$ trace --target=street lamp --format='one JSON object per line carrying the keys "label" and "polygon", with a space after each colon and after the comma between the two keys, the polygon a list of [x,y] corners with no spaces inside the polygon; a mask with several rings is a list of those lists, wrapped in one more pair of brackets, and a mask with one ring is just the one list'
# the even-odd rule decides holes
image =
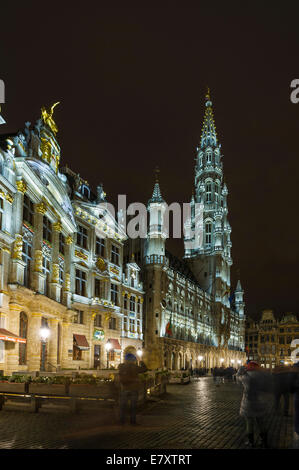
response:
{"label": "street lamp", "polygon": [[42,327],[40,330],[40,336],[42,341],[44,342],[48,339],[50,335],[50,331],[48,327]]}
{"label": "street lamp", "polygon": [[41,363],[40,367],[41,371],[44,371],[45,370],[46,356],[46,346],[47,348],[46,342],[50,335],[50,329],[46,326],[44,326],[40,328],[41,348]]}
{"label": "street lamp", "polygon": [[140,361],[142,357],[143,353],[143,351],[139,348],[137,351],[138,360]]}
{"label": "street lamp", "polygon": [[220,360],[221,364],[222,367],[224,360],[224,359],[225,358],[221,358]]}
{"label": "street lamp", "polygon": [[109,340],[108,341],[105,346],[105,348],[107,352],[107,369],[109,369],[109,351],[111,350],[112,346],[112,345]]}

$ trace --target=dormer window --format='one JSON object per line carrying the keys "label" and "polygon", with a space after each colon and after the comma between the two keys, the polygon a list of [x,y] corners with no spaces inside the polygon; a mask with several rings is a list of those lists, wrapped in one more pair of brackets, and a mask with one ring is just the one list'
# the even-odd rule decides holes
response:
{"label": "dormer window", "polygon": [[81,188],[81,194],[88,199],[90,199],[90,190],[88,186],[84,185],[82,185]]}

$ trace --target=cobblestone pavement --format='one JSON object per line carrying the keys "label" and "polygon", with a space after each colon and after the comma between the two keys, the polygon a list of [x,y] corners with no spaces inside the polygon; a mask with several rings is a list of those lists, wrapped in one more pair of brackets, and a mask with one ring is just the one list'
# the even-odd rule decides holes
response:
{"label": "cobblestone pavement", "polygon": [[[111,408],[100,408],[84,409],[78,414],[71,414],[65,407],[54,405],[44,405],[37,414],[29,412],[29,405],[7,402],[0,414],[0,449],[31,449],[228,449],[244,449],[245,428],[243,419],[238,415],[243,386],[235,383],[225,383],[217,387],[210,377],[200,379],[186,385],[169,385],[167,394],[163,398],[152,401],[138,415],[138,426],[117,425],[117,413]],[[280,413],[270,413],[268,420],[270,448],[293,448],[293,421],[291,400],[291,417],[285,417]],[[272,408],[272,400],[269,395],[268,408]]]}

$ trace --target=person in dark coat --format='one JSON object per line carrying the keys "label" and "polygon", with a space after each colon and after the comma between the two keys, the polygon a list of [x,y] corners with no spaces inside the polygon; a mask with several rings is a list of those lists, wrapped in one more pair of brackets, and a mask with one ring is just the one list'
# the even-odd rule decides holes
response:
{"label": "person in dark coat", "polygon": [[283,395],[284,401],[284,415],[288,417],[289,411],[289,397],[292,387],[293,375],[289,368],[287,368],[284,366],[276,366],[273,371],[274,390],[275,404],[275,409],[278,410],[279,408],[281,398]]}
{"label": "person in dark coat", "polygon": [[261,392],[261,385],[264,380],[263,376],[265,374],[256,362],[250,361],[246,366],[242,366],[237,373],[237,380],[241,382],[244,389],[240,409],[240,415],[245,418],[246,424],[247,437],[248,439],[246,444],[250,447],[254,447],[254,424],[257,423],[262,441],[263,447],[267,448],[267,431],[265,422],[266,408],[266,403],[262,393]]}
{"label": "person in dark coat", "polygon": [[130,423],[134,425],[136,424],[136,417],[138,397],[138,393],[141,389],[141,383],[139,379],[139,374],[145,372],[147,369],[144,362],[142,366],[138,366],[136,357],[133,354],[129,353],[125,355],[125,362],[119,365],[120,398],[120,420],[121,424],[125,424],[125,414],[128,401],[130,401]]}
{"label": "person in dark coat", "polygon": [[297,442],[298,449],[299,447],[299,361],[293,365],[292,369],[294,370],[293,375],[294,379],[293,380],[292,392],[294,393],[294,426],[295,438]]}

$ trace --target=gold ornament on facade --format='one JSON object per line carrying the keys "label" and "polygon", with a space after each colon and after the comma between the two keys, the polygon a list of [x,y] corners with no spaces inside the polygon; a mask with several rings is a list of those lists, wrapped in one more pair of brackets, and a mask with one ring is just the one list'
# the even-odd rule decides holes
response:
{"label": "gold ornament on facade", "polygon": [[59,264],[53,264],[52,267],[52,282],[55,283],[59,283]]}
{"label": "gold ornament on facade", "polygon": [[67,245],[71,245],[73,242],[73,237],[70,235],[68,235],[65,240],[65,241]]}
{"label": "gold ornament on facade", "polygon": [[106,267],[106,264],[103,258],[99,257],[98,256],[96,263],[97,268],[101,271],[104,271]]}
{"label": "gold ornament on facade", "polygon": [[70,292],[70,275],[68,272],[65,276],[65,283],[64,290],[68,292],[69,290]]}
{"label": "gold ornament on facade", "polygon": [[62,228],[62,223],[59,221],[57,221],[57,222],[53,224],[53,230],[57,232],[61,232]]}
{"label": "gold ornament on facade", "polygon": [[35,272],[42,272],[42,267],[43,255],[41,250],[35,250],[35,254],[34,269]]}
{"label": "gold ornament on facade", "polygon": [[27,189],[27,186],[24,180],[18,180],[20,181],[16,181],[17,190],[20,192],[25,193]]}
{"label": "gold ornament on facade", "polygon": [[21,235],[16,235],[16,238],[14,243],[13,256],[12,255],[13,259],[15,259],[22,260],[22,256],[23,240],[23,236]]}
{"label": "gold ornament on facade", "polygon": [[8,192],[5,196],[5,199],[11,204],[12,204],[14,199],[13,198]]}
{"label": "gold ornament on facade", "polygon": [[88,255],[84,253],[81,251],[75,250],[75,256],[76,256],[81,259],[86,260],[88,259]]}
{"label": "gold ornament on facade", "polygon": [[45,107],[42,107],[41,110],[41,117],[43,121],[51,130],[54,134],[55,136],[58,131],[58,128],[54,120],[53,121],[53,116],[54,108],[61,102],[57,102],[51,107],[49,112],[46,111]]}
{"label": "gold ornament on facade", "polygon": [[44,202],[40,202],[40,203],[36,205],[36,212],[41,214],[44,215],[46,213],[47,209],[47,208]]}

